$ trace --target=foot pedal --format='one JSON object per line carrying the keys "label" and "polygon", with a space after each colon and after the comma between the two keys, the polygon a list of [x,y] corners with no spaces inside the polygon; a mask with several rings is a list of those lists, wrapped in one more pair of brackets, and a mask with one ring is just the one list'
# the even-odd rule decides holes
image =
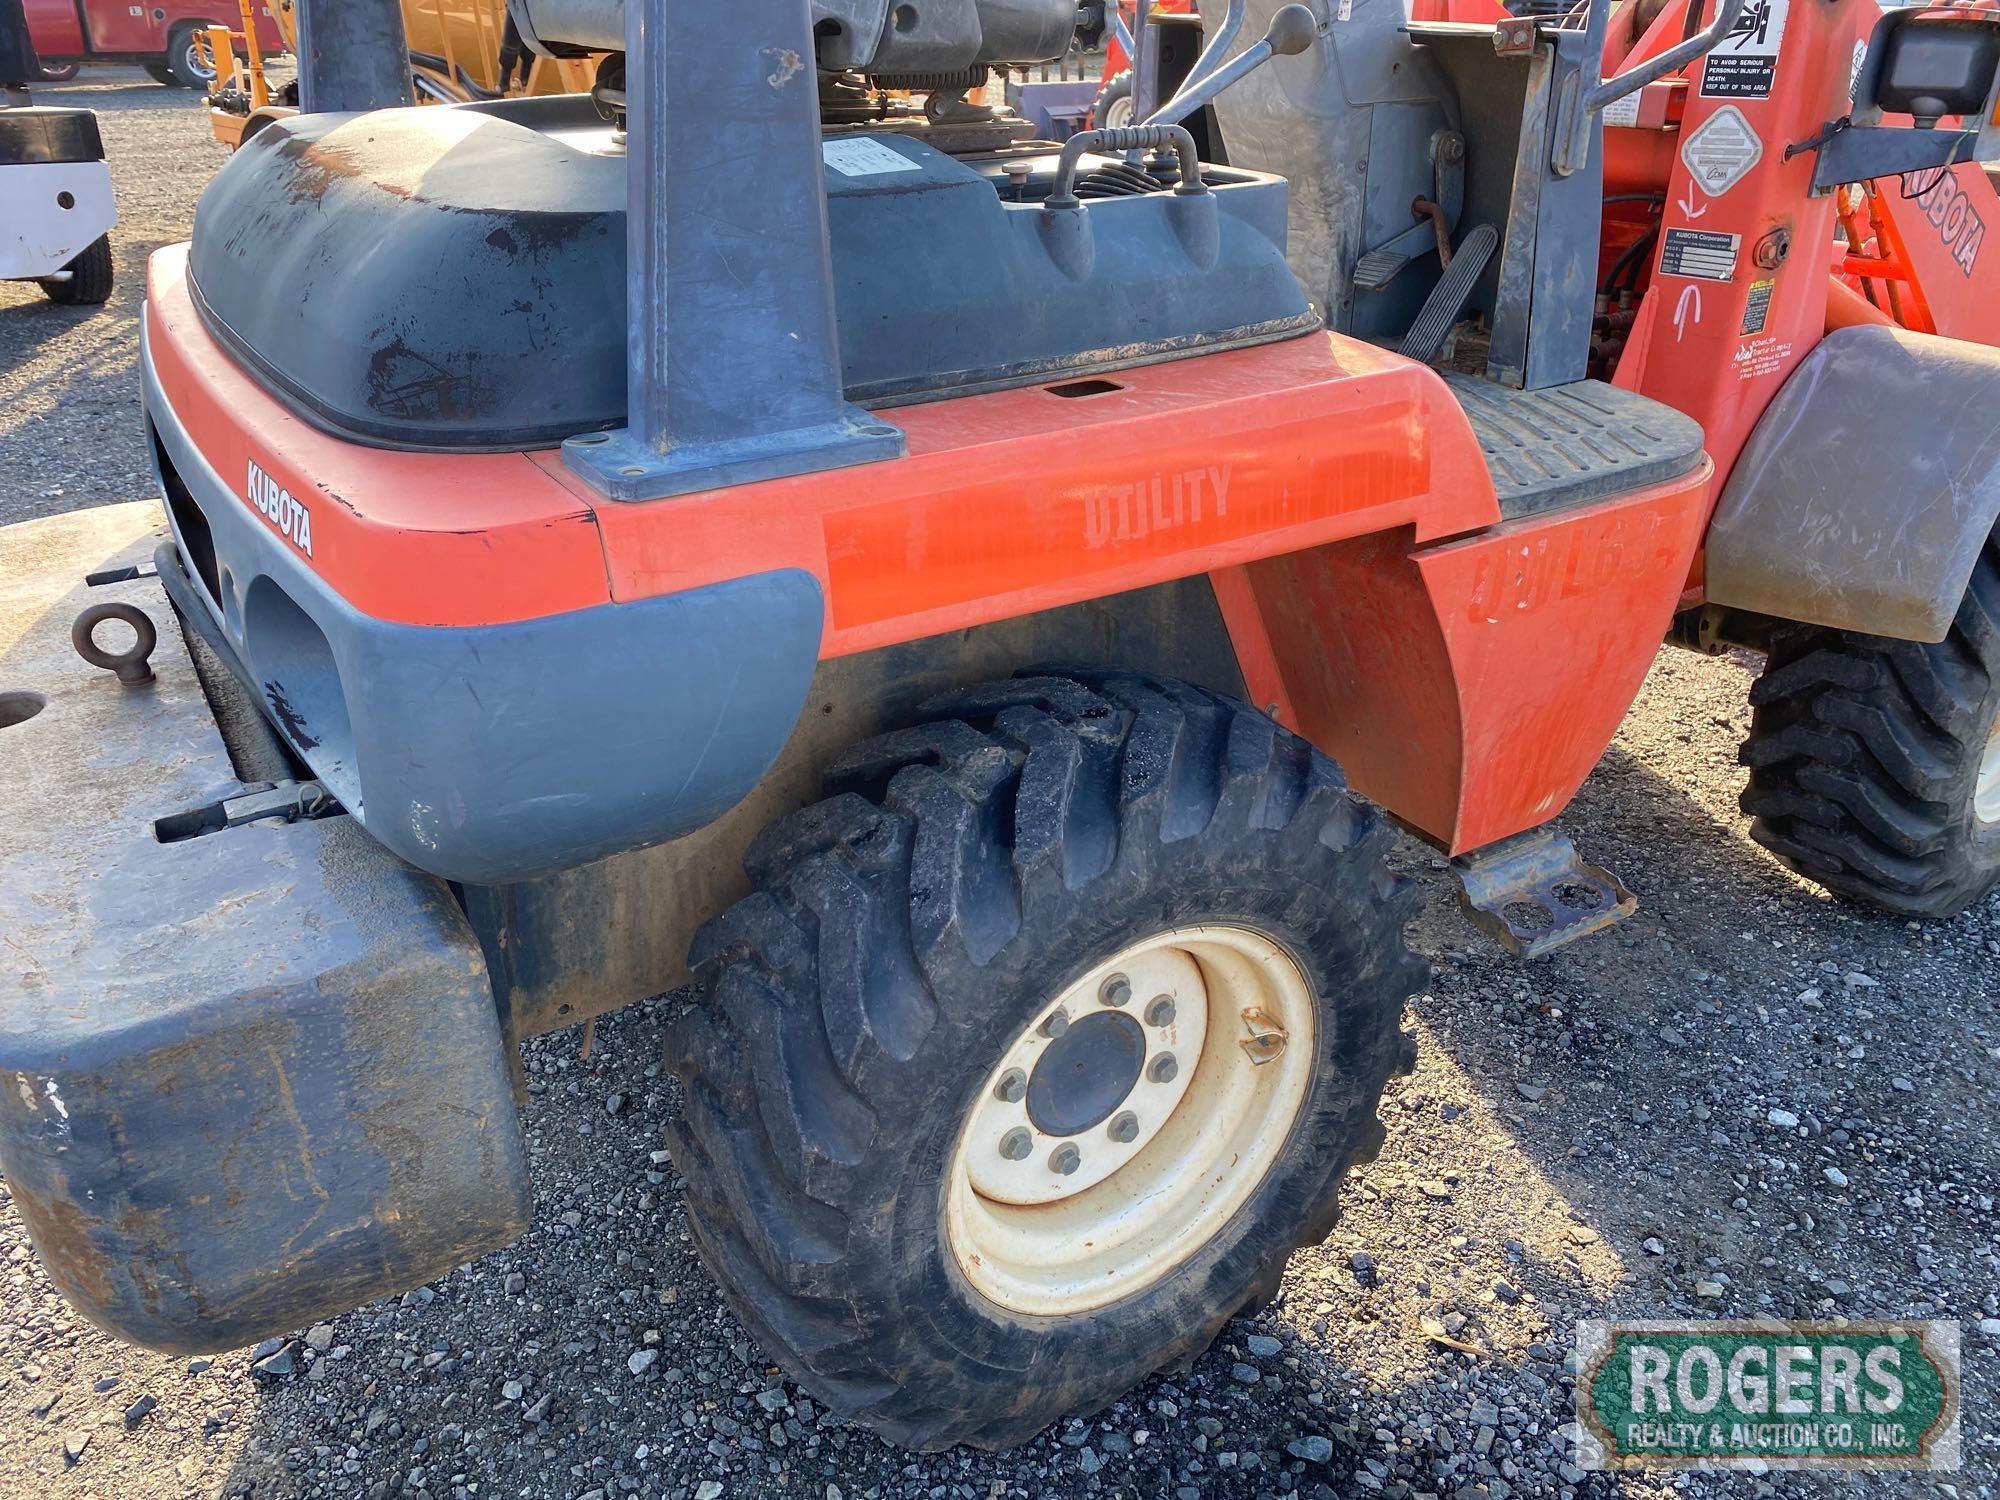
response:
{"label": "foot pedal", "polygon": [[1388,285],[1410,261],[1411,256],[1384,248],[1370,251],[1361,256],[1356,263],[1352,279],[1356,288],[1363,290],[1378,290]]}
{"label": "foot pedal", "polygon": [[1428,365],[1438,358],[1499,241],[1497,231],[1489,224],[1474,226],[1456,250],[1400,347],[1401,355]]}
{"label": "foot pedal", "polygon": [[1545,826],[1505,839],[1449,861],[1461,884],[1461,898],[1470,920],[1512,953],[1523,958],[1535,958],[1622,921],[1636,910],[1636,897],[1607,871],[1582,861],[1569,837]]}

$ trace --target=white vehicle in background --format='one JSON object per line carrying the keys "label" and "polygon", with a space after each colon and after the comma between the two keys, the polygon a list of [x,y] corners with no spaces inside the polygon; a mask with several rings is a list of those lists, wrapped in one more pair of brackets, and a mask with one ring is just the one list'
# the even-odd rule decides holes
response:
{"label": "white vehicle in background", "polygon": [[109,235],[117,220],[112,185],[95,113],[88,110],[33,105],[26,85],[43,80],[42,68],[28,36],[21,0],[0,0],[0,279],[37,281],[53,302],[88,306],[105,302],[112,292],[114,272]]}

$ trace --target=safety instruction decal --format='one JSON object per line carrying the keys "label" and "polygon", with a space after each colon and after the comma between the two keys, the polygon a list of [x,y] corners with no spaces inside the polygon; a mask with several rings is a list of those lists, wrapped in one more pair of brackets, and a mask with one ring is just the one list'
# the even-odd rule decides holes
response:
{"label": "safety instruction decal", "polygon": [[1789,0],[1747,0],[1732,30],[1704,59],[1701,97],[1765,99],[1772,93]]}
{"label": "safety instruction decal", "polygon": [[1710,197],[1720,197],[1738,183],[1761,159],[1765,147],[1743,113],[1734,105],[1725,105],[1685,137],[1680,154],[1698,187]]}
{"label": "safety instruction decal", "polygon": [[847,177],[863,177],[902,172],[921,172],[923,167],[877,139],[858,138],[849,140],[825,141],[822,145],[823,161],[829,167]]}
{"label": "safety instruction decal", "polygon": [[1746,303],[1740,330],[1742,336],[1762,334],[1767,324],[1775,285],[1775,278],[1752,281]]}
{"label": "safety instruction decal", "polygon": [[1725,283],[1733,278],[1741,241],[1741,235],[1720,232],[1670,228],[1664,234],[1660,266],[1661,274]]}
{"label": "safety instruction decal", "polygon": [[1604,124],[1630,127],[1639,126],[1641,99],[1644,92],[1642,88],[1626,95],[1605,106],[1601,113]]}

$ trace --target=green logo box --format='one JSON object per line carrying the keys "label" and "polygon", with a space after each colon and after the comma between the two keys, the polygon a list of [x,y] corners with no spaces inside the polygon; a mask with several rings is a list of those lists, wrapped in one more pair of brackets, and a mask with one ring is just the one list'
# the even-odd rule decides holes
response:
{"label": "green logo box", "polygon": [[1578,1326],[1576,1461],[1585,1470],[1656,1469],[1754,1470],[1851,1469],[1956,1471],[1960,1465],[1960,1325],[1956,1322],[1788,1322],[1758,1321],[1581,1322]]}

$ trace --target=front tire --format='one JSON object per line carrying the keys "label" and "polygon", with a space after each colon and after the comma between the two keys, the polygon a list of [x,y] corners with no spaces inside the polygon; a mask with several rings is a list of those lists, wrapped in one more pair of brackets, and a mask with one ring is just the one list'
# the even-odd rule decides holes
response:
{"label": "front tire", "polygon": [[50,300],[61,305],[98,305],[107,302],[113,291],[115,269],[109,235],[101,236],[63,268],[70,273],[68,281],[43,281],[43,290]]}
{"label": "front tire", "polygon": [[1789,632],[1774,642],[1765,671],[1751,690],[1755,714],[1742,757],[1752,772],[1741,806],[1752,817],[1751,836],[1793,870],[1831,890],[1906,917],[1955,916],[2000,884],[2000,530],[1983,548],[1951,629],[1943,643],[1912,643],[1811,627]]}
{"label": "front tire", "polygon": [[[831,1407],[912,1448],[1011,1447],[1062,1416],[1097,1411],[1159,1367],[1192,1363],[1231,1317],[1274,1296],[1289,1255],[1330,1232],[1342,1174],[1380,1146],[1375,1109],[1386,1078],[1408,1057],[1398,1018],[1427,973],[1401,940],[1417,894],[1382,864],[1391,835],[1324,757],[1253,709],[1177,682],[1111,672],[1028,678],[964,690],[933,704],[939,721],[863,743],[830,771],[827,800],[774,823],[746,855],[754,893],[702,929],[692,957],[708,998],[677,1025],[669,1052],[686,1097],[673,1140],[697,1245],[739,1318],[800,1382]],[[1134,1221],[1123,1186],[1168,1188],[1145,1199],[1180,1205],[1172,1222]],[[1186,1070],[1177,1095],[1157,1060],[1166,1051]],[[1068,1235],[1035,1240],[1034,1224],[1066,1218]],[[1059,1004],[1075,1012],[1065,1031],[1044,1026]],[[1234,1130],[1215,1152],[1188,1143]]]}

